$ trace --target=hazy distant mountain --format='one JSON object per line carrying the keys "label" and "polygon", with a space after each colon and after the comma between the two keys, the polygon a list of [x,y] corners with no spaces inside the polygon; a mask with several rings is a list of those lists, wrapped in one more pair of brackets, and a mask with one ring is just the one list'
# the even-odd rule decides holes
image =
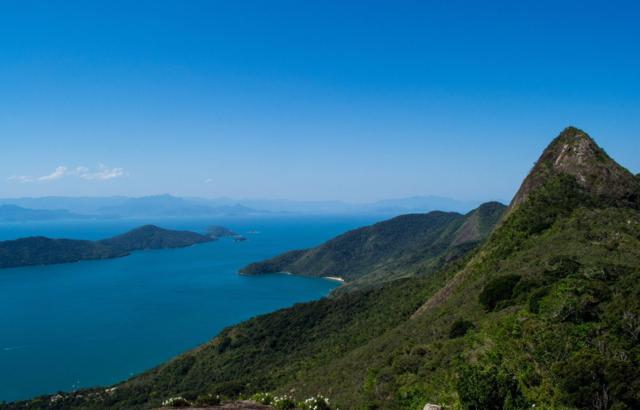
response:
{"label": "hazy distant mountain", "polygon": [[436,210],[465,213],[480,206],[481,201],[467,201],[435,196],[415,196],[406,198],[389,199],[366,203],[354,203],[336,200],[318,201],[303,201],[280,199],[245,199],[237,200],[226,198],[205,199],[201,198],[189,198],[194,202],[219,206],[238,203],[248,207],[279,213],[320,214],[375,214],[396,215],[410,213],[423,213]]}
{"label": "hazy distant mountain", "polygon": [[465,213],[480,206],[480,201],[466,201],[436,196],[415,196],[406,198],[392,199],[378,201],[370,204],[365,204],[363,207],[373,212],[382,213],[390,213],[405,212],[409,213],[420,212],[428,212],[436,210]]}
{"label": "hazy distant mountain", "polygon": [[[133,198],[117,196],[111,197],[49,197],[0,199],[0,204],[10,207],[20,207],[41,212],[33,212],[32,220],[39,215],[43,218],[47,215],[60,215],[57,219],[64,219],[84,218],[88,216],[115,217],[167,217],[218,216],[239,216],[263,214],[268,212],[250,208],[232,201],[221,204],[209,203],[205,200],[195,200],[181,198],[165,194],[161,195]],[[0,214],[0,221],[13,219],[3,219]],[[10,208],[6,208],[8,216]]]}
{"label": "hazy distant mountain", "polygon": [[219,206],[212,206],[165,194],[166,195],[149,196],[137,198],[129,198],[124,203],[114,206],[101,207],[97,212],[108,215],[118,215],[124,217],[169,217],[192,216],[237,216],[257,214],[262,214],[264,211],[255,210],[238,204]]}
{"label": "hazy distant mountain", "polygon": [[24,222],[43,221],[54,220],[71,219],[88,218],[88,216],[75,214],[65,210],[28,209],[15,205],[6,204],[4,205],[0,205],[0,222]]}
{"label": "hazy distant mountain", "polygon": [[31,209],[58,210],[66,210],[73,213],[80,214],[97,214],[99,209],[104,207],[115,206],[125,203],[129,198],[122,196],[100,197],[74,197],[52,196],[46,196],[44,197],[8,198],[0,199],[0,203],[5,204],[9,204]]}
{"label": "hazy distant mountain", "polygon": [[465,201],[435,196],[418,196],[406,198],[391,199],[368,203],[353,203],[335,200],[319,201],[307,201],[272,199],[235,199],[223,197],[210,199],[206,198],[188,197],[183,198],[165,194],[141,197],[112,196],[108,197],[62,197],[54,196],[34,198],[14,198],[0,199],[0,204],[13,205],[34,210],[67,211],[70,218],[87,216],[116,217],[174,217],[213,216],[239,216],[273,214],[306,214],[311,215],[378,214],[391,216],[412,213],[424,213],[436,210],[451,212],[467,213],[481,204],[477,201]]}

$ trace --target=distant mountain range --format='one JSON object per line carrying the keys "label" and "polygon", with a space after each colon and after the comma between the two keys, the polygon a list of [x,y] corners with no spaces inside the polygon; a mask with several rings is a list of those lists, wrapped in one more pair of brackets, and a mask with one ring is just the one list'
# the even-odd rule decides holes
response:
{"label": "distant mountain range", "polygon": [[470,201],[462,201],[436,196],[421,196],[399,199],[392,199],[368,203],[351,203],[339,201],[303,201],[260,199],[235,200],[228,198],[207,199],[203,198],[181,198],[166,194],[133,198],[121,196],[105,197],[62,197],[14,198],[0,199],[0,222],[23,222],[68,219],[108,218],[166,217],[200,217],[245,216],[301,214],[315,215],[330,214],[378,214],[391,216],[410,213],[422,213],[437,210],[465,213],[478,206],[480,202]]}
{"label": "distant mountain range", "polygon": [[160,249],[184,247],[215,240],[213,238],[193,232],[169,230],[152,225],[146,225],[111,238],[96,241],[67,239],[54,239],[40,236],[23,238],[14,240],[0,241],[0,268],[75,262],[82,260],[105,259],[126,256],[132,251],[152,249]]}
{"label": "distant mountain range", "polygon": [[170,217],[193,216],[239,216],[263,214],[268,212],[249,208],[240,204],[224,205],[219,206],[203,204],[198,202],[169,195],[160,195],[135,198],[128,198],[122,203],[118,205],[101,207],[97,210],[99,214],[108,215],[115,215],[123,217]]}
{"label": "distant mountain range", "polygon": [[336,200],[316,201],[304,201],[281,199],[246,199],[238,200],[227,198],[206,199],[198,198],[188,198],[194,201],[215,206],[221,206],[239,203],[250,208],[259,209],[276,213],[317,214],[372,214],[395,215],[410,213],[422,213],[436,210],[465,213],[481,205],[480,201],[468,201],[429,195],[431,196],[416,196],[403,198],[389,199],[372,202],[356,203]]}
{"label": "distant mountain range", "polygon": [[179,217],[206,217],[264,215],[270,212],[248,208],[240,204],[218,205],[167,195],[159,195],[136,198],[120,197],[48,197],[32,198],[0,199],[0,221],[9,222],[22,222],[67,219],[112,218]]}
{"label": "distant mountain range", "polygon": [[1,204],[17,205],[24,208],[46,210],[66,210],[73,213],[85,215],[96,215],[101,208],[120,205],[127,201],[129,198],[122,196],[98,197],[75,197],[53,196],[47,196],[43,197],[8,198],[0,199]]}
{"label": "distant mountain range", "polygon": [[6,204],[4,205],[0,205],[0,222],[22,222],[41,221],[52,220],[75,219],[85,219],[89,216],[84,215],[75,214],[67,210],[61,209],[54,210],[44,209],[29,209],[14,205]]}

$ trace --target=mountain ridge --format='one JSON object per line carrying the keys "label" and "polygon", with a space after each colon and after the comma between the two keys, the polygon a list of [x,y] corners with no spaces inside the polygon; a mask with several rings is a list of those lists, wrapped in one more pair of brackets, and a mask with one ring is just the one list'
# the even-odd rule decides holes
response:
{"label": "mountain ridge", "polygon": [[486,203],[464,215],[458,213],[435,211],[425,214],[411,214],[399,216],[383,222],[349,231],[314,248],[290,251],[267,260],[251,264],[239,270],[243,274],[259,274],[284,272],[308,276],[340,277],[348,283],[338,291],[358,289],[415,274],[410,272],[418,271],[423,275],[432,272],[453,259],[463,255],[484,239],[497,223],[506,207],[498,202]]}

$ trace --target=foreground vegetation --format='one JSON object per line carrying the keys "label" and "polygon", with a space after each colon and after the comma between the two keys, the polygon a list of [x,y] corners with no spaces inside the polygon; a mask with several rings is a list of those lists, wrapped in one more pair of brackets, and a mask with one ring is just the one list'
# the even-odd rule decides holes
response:
{"label": "foreground vegetation", "polygon": [[[458,409],[640,409],[640,181],[614,162],[580,130],[568,129],[550,145],[519,191],[506,216],[483,245],[427,275],[410,277],[375,287],[285,309],[227,328],[210,342],[163,365],[119,385],[110,391],[98,390],[65,395],[52,404],[50,396],[28,402],[29,408],[150,408],[159,406],[165,398],[179,395],[189,400],[205,394],[235,397],[267,391],[296,400],[322,393],[342,409],[421,409],[427,401]],[[18,408],[28,403],[13,403],[5,408]],[[407,275],[420,271],[417,263]]]}

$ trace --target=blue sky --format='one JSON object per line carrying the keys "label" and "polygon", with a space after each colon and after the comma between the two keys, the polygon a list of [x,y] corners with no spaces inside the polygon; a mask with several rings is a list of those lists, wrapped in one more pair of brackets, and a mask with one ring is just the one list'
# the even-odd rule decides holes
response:
{"label": "blue sky", "polygon": [[3,155],[0,164],[0,196],[156,194],[367,201],[384,198],[432,194],[464,199],[509,199],[545,145],[567,125],[576,125],[591,134],[612,156],[636,174],[640,170],[640,7],[637,2],[543,1],[528,2],[414,1],[60,1],[0,0],[0,137]]}

